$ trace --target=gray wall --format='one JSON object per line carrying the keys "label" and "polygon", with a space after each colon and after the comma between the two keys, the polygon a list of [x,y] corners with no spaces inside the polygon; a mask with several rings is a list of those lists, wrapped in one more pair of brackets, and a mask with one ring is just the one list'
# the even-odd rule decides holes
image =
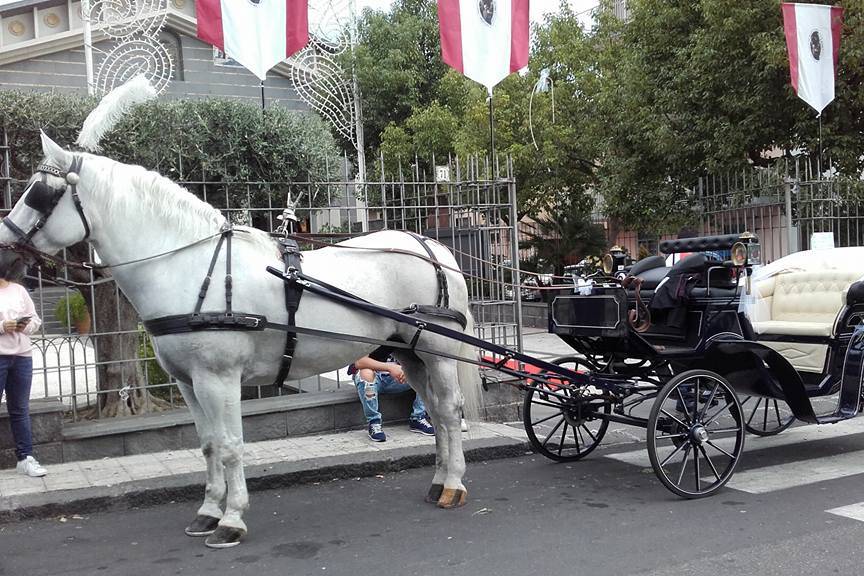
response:
{"label": "gray wall", "polygon": [[[229,97],[259,103],[261,98],[260,81],[252,74],[241,67],[214,65],[213,48],[195,38],[166,32],[168,44],[179,44],[179,54],[173,50],[175,75],[166,92],[167,96],[196,98],[217,97]],[[84,54],[83,47],[0,66],[0,88],[5,89],[86,93]],[[288,78],[271,73],[265,85],[265,96],[268,106],[277,103],[290,109],[308,110],[307,105],[297,97]],[[110,49],[111,42],[104,42],[96,45],[102,50]]]}

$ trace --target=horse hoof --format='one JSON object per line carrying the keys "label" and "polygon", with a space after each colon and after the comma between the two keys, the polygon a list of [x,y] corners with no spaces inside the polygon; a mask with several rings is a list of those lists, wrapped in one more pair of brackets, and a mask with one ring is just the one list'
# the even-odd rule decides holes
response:
{"label": "horse hoof", "polygon": [[225,526],[218,526],[212,534],[206,538],[205,543],[207,547],[218,549],[232,547],[238,545],[247,532],[237,528]]}
{"label": "horse hoof", "polygon": [[437,502],[437,506],[440,508],[449,509],[457,508],[466,505],[467,490],[458,489],[444,488],[440,497]]}
{"label": "horse hoof", "polygon": [[432,484],[425,498],[425,502],[430,503],[437,503],[441,497],[443,492],[444,488],[443,484]]}
{"label": "horse hoof", "polygon": [[202,537],[211,535],[216,529],[220,520],[221,519],[205,515],[197,515],[190,525],[185,528],[186,535],[193,537]]}

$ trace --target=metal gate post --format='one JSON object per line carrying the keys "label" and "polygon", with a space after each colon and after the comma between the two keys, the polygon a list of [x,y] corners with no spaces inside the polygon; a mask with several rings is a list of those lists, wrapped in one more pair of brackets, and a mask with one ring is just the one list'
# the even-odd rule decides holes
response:
{"label": "metal gate post", "polygon": [[796,195],[796,199],[800,196],[799,191],[799,182],[798,178],[792,179],[788,179],[784,188],[786,220],[787,240],[787,246],[788,254],[797,252],[799,248],[798,246],[797,227],[793,226],[792,197],[792,191],[795,190]]}
{"label": "metal gate post", "polygon": [[521,331],[523,325],[521,301],[521,284],[519,254],[519,249],[516,184],[513,175],[511,159],[508,157],[507,163],[508,175],[507,183],[510,207],[509,208],[509,216],[511,224],[510,228],[511,242],[511,263],[513,270],[513,290],[515,307],[514,308],[514,319],[516,327],[516,347],[519,352],[523,352],[523,341]]}
{"label": "metal gate post", "polygon": [[3,210],[11,210],[12,206],[11,177],[11,155],[8,140],[8,134],[4,125],[3,130],[3,143],[2,147],[3,153],[3,169],[0,173],[0,180],[3,180],[5,184],[3,192]]}

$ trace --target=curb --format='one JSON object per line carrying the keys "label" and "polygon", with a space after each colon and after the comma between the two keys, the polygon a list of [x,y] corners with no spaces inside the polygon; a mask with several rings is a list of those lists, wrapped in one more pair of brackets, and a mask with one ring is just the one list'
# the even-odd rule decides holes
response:
{"label": "curb", "polygon": [[[0,498],[0,524],[60,516],[125,510],[176,502],[183,502],[200,499],[204,490],[204,473],[196,472],[114,485]],[[252,465],[245,468],[248,491],[254,492],[336,479],[363,477],[434,465],[435,453],[429,453],[428,447],[397,448],[383,453],[362,453],[328,456],[299,461],[262,465]],[[500,438],[496,439],[479,439],[473,443],[485,444],[464,450],[466,461],[473,462],[502,459],[524,455],[531,448],[527,442]]]}

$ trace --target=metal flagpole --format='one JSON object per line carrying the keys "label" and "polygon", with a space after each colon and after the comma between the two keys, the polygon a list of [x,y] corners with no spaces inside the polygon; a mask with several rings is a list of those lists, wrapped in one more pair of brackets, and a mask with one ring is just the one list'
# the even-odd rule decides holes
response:
{"label": "metal flagpole", "polygon": [[489,91],[488,103],[489,101],[489,119],[490,141],[490,160],[493,166],[494,171],[495,155],[494,123],[494,117],[493,94],[491,88]]}
{"label": "metal flagpole", "polygon": [[265,108],[265,90],[264,81],[262,80],[260,84],[261,98],[261,103],[262,115],[263,115]]}
{"label": "metal flagpole", "polygon": [[83,38],[85,58],[86,79],[88,94],[91,96],[95,94],[95,86],[92,47],[92,31],[90,17],[90,0],[81,0],[81,5],[83,32]]}

